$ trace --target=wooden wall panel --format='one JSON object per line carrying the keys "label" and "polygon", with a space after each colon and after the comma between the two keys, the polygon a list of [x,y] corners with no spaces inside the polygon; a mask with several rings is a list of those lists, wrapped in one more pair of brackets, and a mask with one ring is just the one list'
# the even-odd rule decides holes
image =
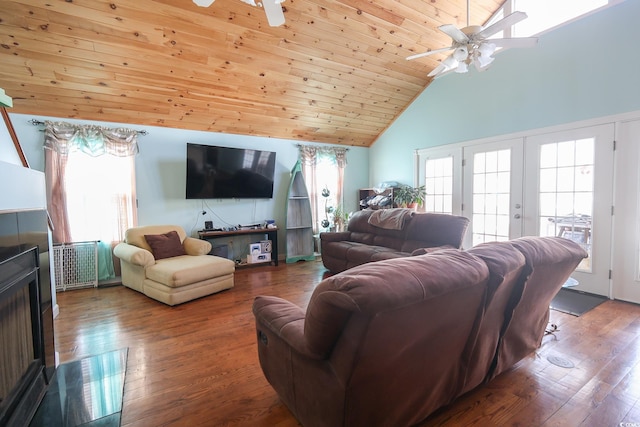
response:
{"label": "wooden wall panel", "polygon": [[[407,55],[449,45],[450,40],[436,28],[448,22],[463,27],[466,23],[466,0],[284,0],[286,24],[276,28],[269,27],[263,10],[236,0],[218,0],[209,8],[200,8],[189,0],[0,0],[0,78],[8,95],[15,99],[11,112],[241,134],[368,147],[432,80],[426,76],[445,56],[436,55],[416,61],[405,61]],[[499,0],[473,0],[471,14],[472,24],[484,23],[501,4]]]}

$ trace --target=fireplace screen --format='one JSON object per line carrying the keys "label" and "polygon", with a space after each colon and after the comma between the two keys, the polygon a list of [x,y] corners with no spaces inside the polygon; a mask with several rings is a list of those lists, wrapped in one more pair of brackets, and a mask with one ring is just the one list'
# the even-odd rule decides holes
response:
{"label": "fireplace screen", "polygon": [[38,248],[32,248],[0,263],[0,425],[5,426],[19,425],[32,417],[46,390],[46,383],[44,375],[44,356],[38,280]]}
{"label": "fireplace screen", "polygon": [[0,301],[0,347],[2,352],[0,370],[0,399],[4,402],[19,381],[23,373],[27,371],[29,366],[33,361],[34,355],[31,312],[28,286],[24,286],[12,295]]}

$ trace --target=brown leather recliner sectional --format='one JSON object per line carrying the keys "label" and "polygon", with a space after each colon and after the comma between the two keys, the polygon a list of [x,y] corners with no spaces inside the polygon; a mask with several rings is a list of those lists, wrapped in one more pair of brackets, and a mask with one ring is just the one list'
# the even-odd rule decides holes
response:
{"label": "brown leather recliner sectional", "polygon": [[339,272],[369,262],[410,256],[414,254],[445,248],[460,248],[469,222],[467,218],[459,216],[429,213],[417,213],[410,209],[395,208],[391,209],[372,210],[368,209],[359,211],[352,215],[348,223],[347,231],[320,233],[322,260],[325,267],[332,272]]}
{"label": "brown leather recliner sectional", "polygon": [[447,249],[423,255],[385,260],[358,266],[323,280],[313,292],[306,311],[278,297],[258,296],[253,304],[258,340],[258,354],[264,374],[281,399],[304,426],[411,426],[421,421],[462,394],[488,381],[539,347],[548,321],[550,301],[586,254],[578,244],[566,239],[554,237],[527,237],[507,242],[482,244],[466,251]]}

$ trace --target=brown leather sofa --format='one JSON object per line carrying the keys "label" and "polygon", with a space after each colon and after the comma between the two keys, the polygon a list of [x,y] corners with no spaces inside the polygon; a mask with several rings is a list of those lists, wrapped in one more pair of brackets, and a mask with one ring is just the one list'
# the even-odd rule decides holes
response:
{"label": "brown leather sofa", "polygon": [[259,358],[265,377],[303,426],[409,426],[420,422],[440,407],[490,379],[539,347],[548,319],[548,303],[586,254],[580,246],[566,239],[529,237],[508,242],[483,244],[466,251],[447,249],[423,255],[384,260],[355,267],[325,279],[314,290],[306,311],[278,297],[258,296],[254,302]]}
{"label": "brown leather sofa", "polygon": [[348,223],[347,231],[320,233],[322,260],[325,267],[332,272],[339,272],[369,262],[410,256],[414,254],[445,248],[460,248],[469,222],[468,218],[451,215],[428,213],[417,213],[410,209],[395,208],[391,209],[374,210],[368,209],[359,211],[352,215]]}

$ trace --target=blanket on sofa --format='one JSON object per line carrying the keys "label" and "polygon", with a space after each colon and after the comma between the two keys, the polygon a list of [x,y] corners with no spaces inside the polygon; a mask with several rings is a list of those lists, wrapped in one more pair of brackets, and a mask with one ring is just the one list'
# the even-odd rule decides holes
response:
{"label": "blanket on sofa", "polygon": [[372,213],[368,220],[369,224],[375,227],[392,230],[402,230],[406,220],[414,214],[414,210],[403,208],[393,208],[391,209],[384,209],[378,210]]}

